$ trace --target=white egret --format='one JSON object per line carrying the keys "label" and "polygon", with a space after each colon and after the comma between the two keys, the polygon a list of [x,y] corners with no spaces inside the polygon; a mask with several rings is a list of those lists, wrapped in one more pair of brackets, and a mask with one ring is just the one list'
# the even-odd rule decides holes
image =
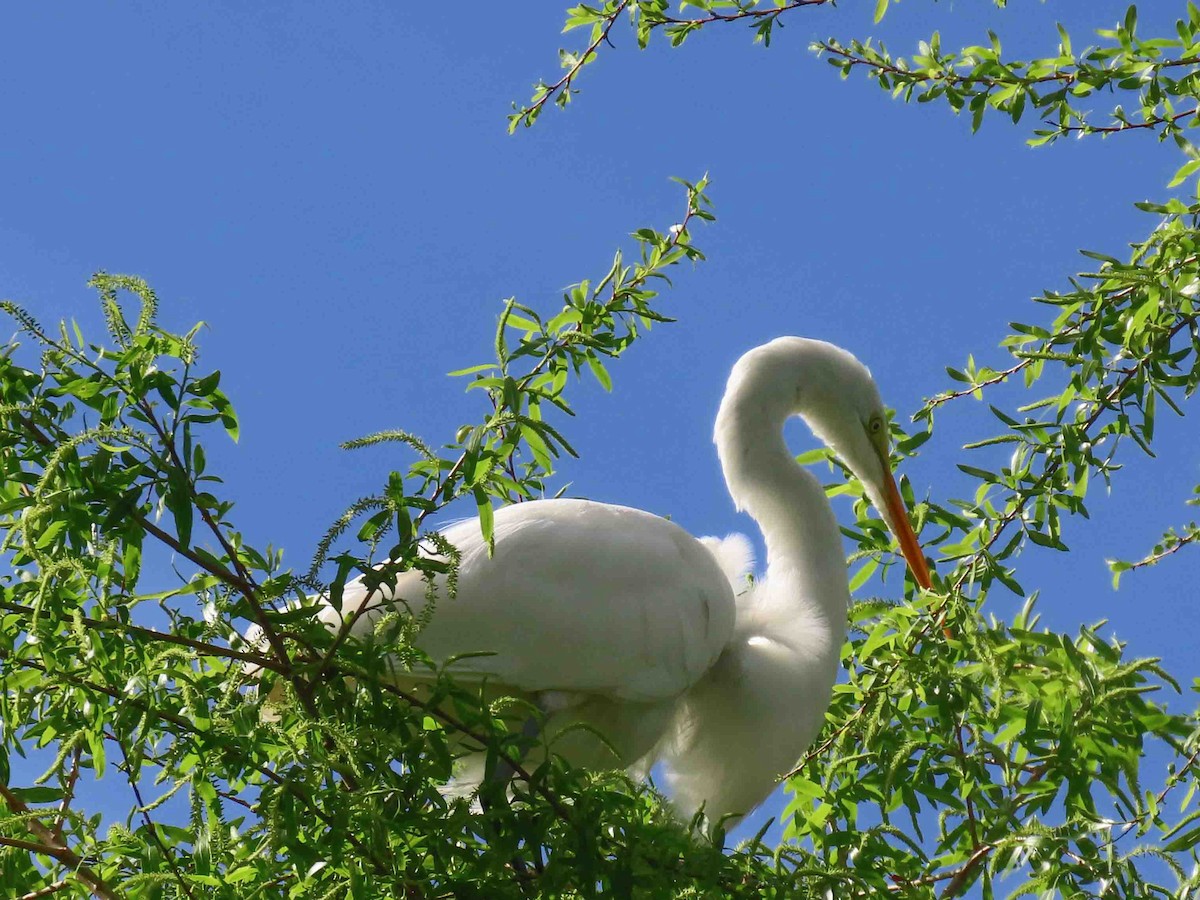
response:
{"label": "white egret", "polygon": [[[795,462],[781,435],[785,420],[800,415],[858,477],[893,532],[917,582],[928,588],[930,576],[891,473],[885,408],[868,370],[846,351],[821,341],[786,336],[747,352],[733,368],[715,426],[715,442],[731,496],[760,526],[767,548],[767,575],[735,598],[736,572],[748,562],[744,537],[697,540],[671,521],[637,509],[573,499],[531,501],[495,511],[493,556],[488,556],[477,519],[460,522],[443,533],[461,552],[456,597],[442,601],[415,643],[436,661],[474,650],[495,654],[463,660],[452,670],[460,679],[479,679],[538,704],[547,714],[546,730],[551,736],[567,724],[585,722],[607,737],[618,757],[586,731],[574,730],[551,748],[582,766],[625,766],[662,759],[676,804],[688,814],[703,803],[710,820],[746,813],[761,802],[819,732],[836,676],[849,605],[846,563],[837,522],[818,480]],[[331,629],[353,615],[351,635],[367,639],[391,596],[368,595],[362,582],[347,584],[340,613],[328,605],[320,614]],[[423,606],[426,588],[417,572],[401,574],[394,593],[416,611]]]}

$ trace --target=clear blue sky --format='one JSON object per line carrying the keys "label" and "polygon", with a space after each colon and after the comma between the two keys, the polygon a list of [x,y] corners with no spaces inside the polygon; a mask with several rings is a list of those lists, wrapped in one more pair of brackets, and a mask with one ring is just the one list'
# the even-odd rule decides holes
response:
{"label": "clear blue sky", "polygon": [[[990,26],[1017,52],[1053,52],[1056,18],[1067,22],[1078,46],[1122,16],[1126,2],[1029,3],[1001,12],[982,0],[905,0],[874,30],[867,1],[792,13],[766,53],[740,28],[709,29],[680,50],[639,52],[621,30],[566,114],[549,109],[534,129],[507,136],[505,115],[539,77],[555,78],[558,46],[578,46],[580,35],[559,35],[565,3],[500,4],[270,3],[7,5],[0,14],[0,44],[7,71],[0,98],[0,291],[48,322],[74,315],[95,338],[103,331],[85,279],[96,269],[144,275],[161,295],[163,323],[183,329],[204,318],[203,364],[219,369],[242,418],[242,442],[214,441],[208,467],[222,473],[249,541],[280,546],[302,568],[321,532],[350,500],[375,490],[407,457],[337,450],[340,440],[399,426],[439,443],[481,414],[480,399],[444,372],[487,360],[500,299],[512,295],[537,309],[557,309],[562,286],[601,273],[629,230],[677,221],[683,195],[667,178],[711,172],[718,222],[695,233],[710,262],[679,274],[663,308],[678,318],[613,366],[614,393],[584,386],[568,436],[583,457],[562,469],[572,493],[666,513],[698,535],[755,529],[728,501],[709,436],[729,365],[746,349],[780,334],[802,334],[843,344],[871,366],[889,403],[906,415],[949,383],[944,366],[1006,360],[996,348],[1009,320],[1047,320],[1028,299],[1087,266],[1078,247],[1119,255],[1154,224],[1132,201],[1161,196],[1181,157],[1145,133],[1028,150],[1029,119],[1016,129],[997,117],[975,136],[941,104],[905,107],[859,76],[845,81],[806,49],[812,38],[881,35],[900,53],[939,27],[946,47],[983,41]],[[1066,631],[1106,616],[1136,656],[1159,656],[1185,681],[1197,674],[1194,558],[1182,554],[1111,591],[1105,556],[1139,557],[1165,528],[1188,517],[1183,501],[1197,478],[1194,424],[1161,420],[1159,461],[1130,460],[1110,498],[1091,496],[1092,520],[1068,525],[1069,557],[1034,549],[1020,568],[1025,589],[1041,589],[1047,622]],[[943,503],[974,488],[956,469],[963,441],[991,433],[980,404],[965,403],[940,415],[938,435],[905,469],[917,491]],[[1021,602],[997,591],[991,611],[1006,618]],[[1154,3],[1160,16],[1184,8]]]}

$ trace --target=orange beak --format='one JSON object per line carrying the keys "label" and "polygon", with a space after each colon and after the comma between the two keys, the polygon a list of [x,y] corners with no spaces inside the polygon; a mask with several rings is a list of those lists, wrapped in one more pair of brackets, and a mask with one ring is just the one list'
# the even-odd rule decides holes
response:
{"label": "orange beak", "polygon": [[884,460],[884,498],[886,506],[886,517],[916,582],[923,589],[931,589],[932,583],[929,569],[915,534],[898,488],[886,460]]}

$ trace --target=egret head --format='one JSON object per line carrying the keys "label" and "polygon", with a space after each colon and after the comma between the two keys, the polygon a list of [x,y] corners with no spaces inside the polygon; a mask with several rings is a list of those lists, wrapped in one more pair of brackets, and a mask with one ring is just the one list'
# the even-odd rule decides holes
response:
{"label": "egret head", "polygon": [[738,390],[757,394],[764,406],[787,415],[801,415],[817,437],[829,445],[862,483],[872,504],[877,508],[897,540],[917,583],[926,588],[931,587],[930,575],[891,470],[889,431],[885,406],[869,370],[850,353],[826,342],[796,337],[780,337],[747,353],[735,368],[735,379],[740,368],[745,376]]}

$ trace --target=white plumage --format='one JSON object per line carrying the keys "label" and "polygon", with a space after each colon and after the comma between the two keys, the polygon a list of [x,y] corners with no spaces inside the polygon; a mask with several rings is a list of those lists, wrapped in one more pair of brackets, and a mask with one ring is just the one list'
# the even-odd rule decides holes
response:
{"label": "white plumage", "polygon": [[[763,799],[818,734],[835,680],[849,597],[841,535],[819,481],[795,463],[781,436],[786,418],[799,414],[860,478],[892,529],[919,583],[929,586],[928,573],[890,472],[885,410],[868,371],[848,353],[824,342],[781,337],[744,355],[734,367],[717,419],[714,439],[735,505],[757,521],[767,545],[767,575],[751,587],[745,576],[754,556],[744,536],[695,539],[672,522],[644,511],[581,500],[538,500],[496,510],[494,555],[489,559],[476,520],[460,522],[443,533],[460,551],[457,597],[441,600],[416,644],[436,661],[476,650],[495,654],[463,660],[452,669],[461,679],[481,679],[539,703],[548,714],[546,729],[550,736],[567,724],[586,722],[606,735],[619,757],[585,731],[577,730],[551,747],[580,765],[611,766],[663,761],[674,802],[688,815],[703,804],[709,819],[746,814]],[[328,605],[320,614],[332,629],[354,614],[353,636],[367,637],[385,606],[358,582],[347,585],[340,614]],[[416,573],[404,573],[395,590],[415,611],[424,606],[425,586]]]}

